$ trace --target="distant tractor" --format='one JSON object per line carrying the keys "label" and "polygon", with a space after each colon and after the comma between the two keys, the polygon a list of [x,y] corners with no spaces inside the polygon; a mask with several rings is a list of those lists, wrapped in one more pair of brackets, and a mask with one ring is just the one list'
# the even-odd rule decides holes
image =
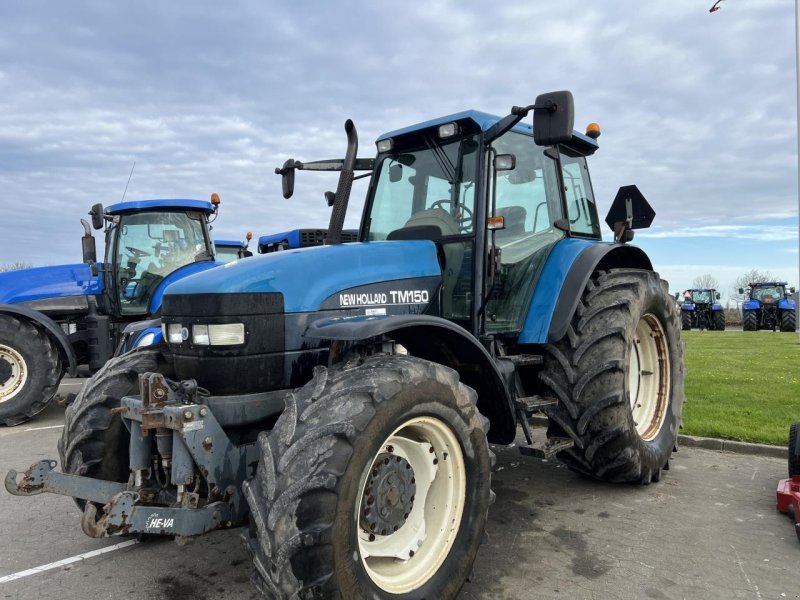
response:
{"label": "distant tractor", "polygon": [[742,305],[743,330],[748,331],[754,331],[762,329],[768,329],[774,331],[778,329],[782,332],[795,332],[797,325],[797,303],[789,297],[796,291],[794,287],[787,288],[787,282],[753,282],[746,288],[739,288],[739,294],[747,294],[747,298]]}
{"label": "distant tractor", "polygon": [[88,222],[81,219],[85,232],[83,238],[83,263],[50,266],[0,273],[0,424],[11,426],[24,422],[43,410],[54,395],[64,374],[76,375],[78,365],[86,364],[91,371],[98,371],[124,344],[126,349],[153,344],[161,339],[160,323],[151,320],[160,312],[164,291],[169,284],[181,278],[216,266],[209,228],[209,217],[217,214],[219,198],[215,193],[210,201],[184,199],[127,201],[104,208],[101,204],[94,205],[90,212],[94,229],[101,229],[105,225],[105,262],[97,263],[95,241]]}
{"label": "distant tractor", "polygon": [[[715,301],[720,300],[720,293],[713,289],[690,289],[684,291],[682,297],[683,301],[680,305],[682,330],[688,330],[695,328],[721,331],[725,329],[725,315],[722,305]],[[680,298],[676,292],[676,299]]]}
{"label": "distant tractor", "polygon": [[[328,229],[324,228],[304,228],[261,236],[258,242],[258,252],[264,254],[283,250],[325,245],[328,235]],[[358,230],[343,230],[341,233],[341,243],[358,241]]]}
{"label": "distant tractor", "polygon": [[244,241],[234,240],[226,240],[214,239],[214,245],[216,260],[224,264],[247,257],[252,256],[252,252],[248,249],[249,243],[252,238],[252,232],[247,232],[246,236]]}

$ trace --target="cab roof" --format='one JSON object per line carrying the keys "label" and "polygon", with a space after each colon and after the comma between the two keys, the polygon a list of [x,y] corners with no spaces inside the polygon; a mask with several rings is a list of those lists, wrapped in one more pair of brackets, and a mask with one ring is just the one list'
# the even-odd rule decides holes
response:
{"label": "cab roof", "polygon": [[785,286],[789,284],[786,282],[755,282],[750,284],[750,287],[771,286],[776,286],[780,285]]}
{"label": "cab roof", "polygon": [[[466,120],[471,121],[484,132],[497,123],[502,117],[475,110],[469,110],[437,118],[382,134],[377,138],[376,142],[384,139],[397,137],[429,128],[433,128],[446,123]],[[574,129],[572,139],[567,145],[585,155],[592,155],[599,147],[597,141]],[[524,120],[516,124],[511,131],[533,136],[533,126]]]}
{"label": "cab roof", "polygon": [[190,199],[152,199],[150,200],[137,200],[125,201],[108,206],[104,210],[105,214],[113,215],[136,211],[149,210],[169,210],[196,211],[205,212],[211,214],[214,210],[211,201]]}

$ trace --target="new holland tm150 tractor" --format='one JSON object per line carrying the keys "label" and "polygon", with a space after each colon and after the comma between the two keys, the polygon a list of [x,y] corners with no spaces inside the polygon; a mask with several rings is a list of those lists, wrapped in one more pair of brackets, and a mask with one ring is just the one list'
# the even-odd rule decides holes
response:
{"label": "new holland tm150 tractor", "polygon": [[[720,298],[720,293],[713,289],[690,289],[683,292],[680,308],[682,329],[687,330],[694,328],[713,330],[724,330],[726,324],[724,311],[722,305],[717,302]],[[676,293],[676,300],[680,296]]]}
{"label": "new holland tm150 tractor", "polygon": [[743,330],[748,331],[754,331],[762,329],[779,330],[783,332],[795,332],[797,327],[797,306],[790,296],[795,291],[794,287],[787,288],[787,282],[753,282],[746,288],[739,288],[739,293],[748,295],[742,304]]}
{"label": "new holland tm150 tractor", "polygon": [[[147,327],[147,322],[159,313],[164,290],[170,282],[216,265],[209,230],[209,217],[217,213],[220,198],[214,193],[212,201],[190,200],[156,200],[124,201],[105,208],[96,203],[89,212],[95,229],[105,228],[105,261],[97,263],[95,241],[88,222],[83,219],[83,263],[34,268],[0,274],[0,424],[15,425],[25,421],[44,409],[55,393],[62,376],[67,372],[74,376],[78,366],[84,364],[95,372],[112,356],[123,338],[128,347],[151,344],[160,338],[160,327]],[[129,335],[122,335],[127,325],[134,331]]]}
{"label": "new holland tm150 tractor", "polygon": [[[134,351],[106,363],[68,409],[59,451],[63,473],[49,460],[34,464],[18,481],[16,472],[7,473],[5,487],[13,494],[59,493],[76,497],[88,535],[161,534],[183,541],[213,529],[247,525],[242,534],[253,557],[255,580],[265,596],[275,598],[453,598],[465,582],[481,542],[491,501],[492,444],[512,444],[521,428],[523,454],[558,457],[573,470],[604,481],[647,484],[659,480],[675,448],[684,396],[680,322],[675,302],[643,251],[627,244],[635,228],[649,225],[654,214],[634,186],[622,187],[606,221],[615,228],[615,243],[603,243],[586,159],[598,149],[595,125],[588,136],[574,131],[571,93],[554,91],[502,118],[470,110],[380,135],[375,158],[358,160],[356,128],[347,121],[348,148],[344,159],[306,163],[290,160],[282,168],[284,196],[291,196],[296,170],[340,170],[326,244],[259,255],[175,282],[164,294],[162,316],[166,345]],[[355,170],[364,170],[371,179],[356,243],[339,243]],[[547,439],[535,440],[528,418],[539,410],[548,415]],[[533,128],[521,120],[533,112]]]}

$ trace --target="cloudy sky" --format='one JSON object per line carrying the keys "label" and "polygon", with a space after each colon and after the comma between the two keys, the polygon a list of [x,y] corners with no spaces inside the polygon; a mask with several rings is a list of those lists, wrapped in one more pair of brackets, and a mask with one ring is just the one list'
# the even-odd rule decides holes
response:
{"label": "cloudy sky", "polygon": [[[508,2],[428,0],[424,3],[271,1],[211,2],[4,1],[0,5],[0,187],[4,214],[0,220],[0,264],[21,260],[39,265],[80,261],[80,220],[91,204],[119,202],[134,161],[136,165],[125,199],[222,197],[223,205],[213,233],[220,238],[241,238],[247,229],[262,234],[305,226],[326,226],[329,214],[322,193],[335,187],[335,178],[299,172],[295,197],[284,201],[274,168],[290,157],[312,160],[344,154],[343,121],[352,117],[359,131],[362,156],[372,156],[377,135],[426,119],[471,108],[504,115],[512,105],[530,104],[540,92],[570,88],[576,100],[576,128],[597,120],[604,131],[590,167],[602,217],[620,185],[637,184],[658,213],[653,227],[635,238],[675,290],[690,286],[695,276],[712,273],[725,294],[738,274],[757,268],[798,285],[798,214],[794,3],[789,0],[725,0],[720,11],[708,13],[713,0]],[[351,200],[349,225],[356,225],[364,196],[362,185]]]}

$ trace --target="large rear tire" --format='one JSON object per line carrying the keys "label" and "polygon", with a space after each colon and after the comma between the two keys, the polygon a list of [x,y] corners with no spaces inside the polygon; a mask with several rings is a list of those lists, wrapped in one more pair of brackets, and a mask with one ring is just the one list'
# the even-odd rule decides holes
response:
{"label": "large rear tire", "polygon": [[800,476],[800,422],[794,422],[790,428],[788,449],[789,463],[788,473],[789,471],[789,477]]}
{"label": "large rear tire", "polygon": [[291,395],[272,432],[259,434],[261,457],[256,476],[242,486],[251,509],[252,525],[244,535],[256,568],[255,581],[269,598],[455,598],[470,572],[481,540],[490,502],[490,454],[486,438],[487,422],[476,409],[474,391],[460,383],[455,371],[414,357],[383,355],[326,369],[318,366],[311,382]]}
{"label": "large rear tire", "polygon": [[714,325],[713,329],[720,331],[724,331],[726,327],[726,323],[725,314],[723,310],[717,310],[719,311],[714,311],[713,320]]}
{"label": "large rear tire", "polygon": [[87,381],[74,401],[65,410],[65,422],[58,448],[63,472],[111,481],[122,482],[129,481],[129,444],[130,436],[119,415],[112,410],[120,406],[121,397],[138,392],[138,377],[140,373],[158,371],[161,354],[157,348],[131,352],[111,359],[94,375]]}
{"label": "large rear tire", "polygon": [[780,332],[795,332],[797,324],[797,314],[796,309],[787,309],[782,311],[781,315],[780,324]]}
{"label": "large rear tire", "polygon": [[758,321],[756,312],[752,310],[743,310],[743,331],[756,331],[758,328]]}
{"label": "large rear tire", "polygon": [[558,407],[548,412],[548,437],[571,437],[576,445],[558,455],[571,469],[605,481],[650,483],[659,480],[675,446],[684,402],[684,365],[678,313],[663,281],[653,272],[627,269],[595,273],[588,283],[566,335],[561,341],[546,347],[544,368],[540,376],[548,394],[559,399]]}
{"label": "large rear tire", "polygon": [[57,391],[62,374],[61,364],[58,352],[51,339],[39,328],[24,319],[18,319],[8,315],[0,315],[0,423],[9,426],[19,425],[44,410]]}

